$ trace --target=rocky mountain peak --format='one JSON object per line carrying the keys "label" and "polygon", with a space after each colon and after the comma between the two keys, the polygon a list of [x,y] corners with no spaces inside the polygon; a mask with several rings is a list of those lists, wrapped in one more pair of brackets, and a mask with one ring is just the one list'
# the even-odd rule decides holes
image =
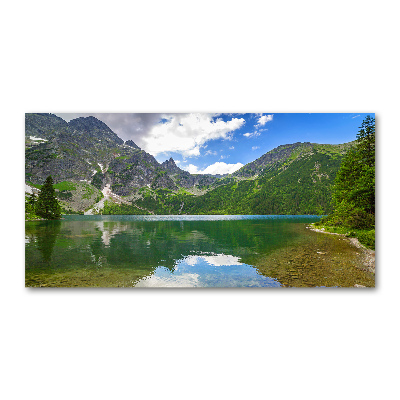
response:
{"label": "rocky mountain peak", "polygon": [[124,144],[133,148],[140,149],[139,146],[138,146],[131,140],[129,140],[124,143]]}
{"label": "rocky mountain peak", "polygon": [[106,124],[93,116],[87,117],[80,117],[69,121],[68,125],[71,131],[80,133],[84,132],[90,135],[90,136],[105,137],[119,144],[123,144],[125,142],[117,136]]}
{"label": "rocky mountain peak", "polygon": [[110,128],[103,122],[92,116],[88,116],[90,117],[81,117],[73,119],[68,123],[69,127],[76,130],[85,131],[89,131],[95,128],[110,132],[112,132]]}
{"label": "rocky mountain peak", "polygon": [[177,172],[182,172],[182,171],[176,164],[172,157],[170,159],[165,161],[161,164],[164,169],[170,172],[174,172],[179,173]]}
{"label": "rocky mountain peak", "polygon": [[61,132],[66,132],[68,129],[68,123],[61,118],[53,114],[47,113],[25,113],[25,136],[29,138],[30,136],[35,137],[46,139],[50,139],[57,135]]}

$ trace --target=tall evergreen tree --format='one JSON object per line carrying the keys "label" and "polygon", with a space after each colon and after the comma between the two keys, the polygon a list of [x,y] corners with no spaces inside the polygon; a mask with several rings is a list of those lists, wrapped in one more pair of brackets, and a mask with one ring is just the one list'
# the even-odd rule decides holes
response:
{"label": "tall evergreen tree", "polygon": [[375,119],[369,116],[367,116],[363,122],[357,135],[358,148],[361,156],[364,162],[369,166],[375,166]]}
{"label": "tall evergreen tree", "polygon": [[328,217],[328,221],[333,222],[337,225],[344,225],[353,228],[373,228],[375,220],[375,119],[367,116],[363,122],[358,133],[356,145],[345,157],[342,162],[336,177],[332,195],[334,206],[334,214]]}
{"label": "tall evergreen tree", "polygon": [[55,195],[55,190],[53,186],[53,180],[51,176],[48,176],[43,186],[42,186],[35,205],[35,211],[37,215],[47,219],[59,219],[61,216],[61,208]]}

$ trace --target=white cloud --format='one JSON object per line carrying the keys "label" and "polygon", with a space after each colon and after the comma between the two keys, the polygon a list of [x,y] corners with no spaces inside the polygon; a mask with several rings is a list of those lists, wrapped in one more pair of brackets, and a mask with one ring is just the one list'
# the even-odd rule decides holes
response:
{"label": "white cloud", "polygon": [[58,113],[57,115],[67,121],[75,118],[93,116],[99,119],[109,126],[123,140],[132,140],[142,149],[155,156],[159,154],[176,151],[181,154],[188,157],[200,155],[200,149],[205,148],[208,141],[218,139],[228,140],[232,138],[234,132],[245,124],[246,120],[237,114],[225,115],[232,119],[225,121],[221,118],[219,114],[204,113],[190,114],[141,113],[140,113]]}
{"label": "white cloud", "polygon": [[142,140],[144,150],[155,156],[160,153],[173,152],[180,153],[186,157],[196,156],[200,156],[200,150],[208,141],[218,139],[223,139],[227,140],[231,139],[231,133],[243,126],[246,121],[242,118],[233,118],[228,121],[224,121],[220,118],[213,120],[214,114],[208,114],[198,113],[196,114],[172,114],[163,116],[163,121],[153,126]]}
{"label": "white cloud", "polygon": [[357,116],[353,116],[352,119],[353,119],[361,116],[359,115],[355,115]]}
{"label": "white cloud", "polygon": [[234,172],[244,166],[243,165],[242,163],[230,164],[228,164],[224,162],[217,162],[215,163],[210,165],[203,170],[199,170],[197,166],[190,164],[187,166],[183,167],[184,169],[192,174],[209,174],[214,175],[219,174],[223,175],[224,174],[229,174]]}
{"label": "white cloud", "polygon": [[207,150],[205,153],[205,155],[216,155],[219,154],[215,151]]}
{"label": "white cloud", "polygon": [[232,146],[231,146],[230,145],[229,150],[232,150],[236,147]]}
{"label": "white cloud", "polygon": [[273,116],[272,114],[270,115],[261,115],[258,120],[257,122],[258,123],[254,125],[255,130],[252,132],[244,133],[246,134],[242,135],[248,138],[257,137],[261,135],[261,132],[267,131],[269,129],[265,128],[263,129],[259,127],[266,125],[265,124],[268,122],[273,120]]}
{"label": "white cloud", "polygon": [[260,148],[259,146],[253,146],[252,149],[253,151]]}
{"label": "white cloud", "polygon": [[262,115],[258,120],[258,122],[256,126],[263,126],[268,122],[273,120],[273,114],[269,115]]}
{"label": "white cloud", "polygon": [[251,133],[246,133],[242,136],[244,136],[248,138],[253,137],[257,137],[261,135],[262,134],[258,131],[255,131]]}
{"label": "white cloud", "polygon": [[200,173],[197,166],[193,165],[194,164],[190,164],[188,165],[183,167],[185,170],[192,174],[196,174]]}
{"label": "white cloud", "polygon": [[242,167],[244,165],[241,163],[231,164],[227,164],[224,162],[217,162],[211,165],[210,165],[201,172],[201,173],[206,174],[214,174],[212,175],[219,174],[229,174],[234,172]]}

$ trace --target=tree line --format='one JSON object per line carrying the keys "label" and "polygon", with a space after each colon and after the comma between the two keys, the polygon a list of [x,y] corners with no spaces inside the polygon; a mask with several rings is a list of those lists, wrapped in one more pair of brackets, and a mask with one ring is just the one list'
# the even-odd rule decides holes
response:
{"label": "tree line", "polygon": [[375,244],[375,119],[368,115],[362,123],[357,136],[356,144],[346,155],[342,161],[333,186],[332,197],[333,212],[329,215],[321,220],[320,224],[352,231],[352,235],[358,237],[360,241],[370,247],[374,248]]}

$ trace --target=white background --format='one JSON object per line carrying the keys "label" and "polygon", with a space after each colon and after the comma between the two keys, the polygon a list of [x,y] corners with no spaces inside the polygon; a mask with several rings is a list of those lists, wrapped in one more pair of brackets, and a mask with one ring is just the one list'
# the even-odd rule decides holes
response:
{"label": "white background", "polygon": [[[399,67],[398,46],[399,28],[394,1],[288,1],[272,2],[171,1],[121,2],[89,1],[49,2],[10,1],[2,5],[1,118],[1,311],[0,396],[5,399],[256,399],[260,398],[283,399],[392,399],[398,397],[399,317],[398,213],[398,149]],[[140,290],[24,289],[24,232],[23,209],[24,151],[24,112],[189,112],[193,111],[218,112],[376,112],[378,146],[377,187],[378,216],[377,237],[377,289],[249,290]]]}

